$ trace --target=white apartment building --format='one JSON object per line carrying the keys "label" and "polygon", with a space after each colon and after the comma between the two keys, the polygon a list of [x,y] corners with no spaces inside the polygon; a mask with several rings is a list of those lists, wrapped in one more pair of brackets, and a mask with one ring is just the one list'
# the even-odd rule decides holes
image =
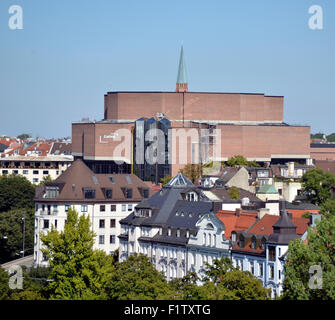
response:
{"label": "white apartment building", "polygon": [[52,180],[57,178],[72,164],[73,160],[73,155],[57,155],[59,156],[51,155],[44,156],[30,155],[14,155],[9,157],[0,158],[0,172],[2,175],[17,174],[21,175],[27,178],[30,182],[34,184],[38,184],[44,180],[42,179],[50,176]]}
{"label": "white apartment building", "polygon": [[76,160],[67,171],[54,181],[37,190],[35,202],[35,218],[34,265],[47,265],[48,262],[41,252],[42,244],[40,238],[40,233],[45,234],[50,231],[52,225],[59,230],[63,230],[67,217],[67,212],[70,207],[75,209],[79,215],[85,214],[89,216],[92,230],[96,235],[94,244],[94,248],[103,250],[110,255],[119,247],[119,241],[118,237],[121,231],[119,221],[127,216],[133,211],[135,206],[144,199],[149,197],[152,193],[148,186],[136,176],[132,174],[95,174],[80,160]]}
{"label": "white apartment building", "polygon": [[189,272],[195,272],[201,277],[206,262],[212,263],[213,259],[229,255],[229,240],[225,238],[225,226],[216,216],[213,212],[212,203],[206,199],[203,193],[181,174],[178,174],[160,191],[138,205],[134,212],[120,222],[122,230],[120,237],[120,246],[119,257],[122,262],[135,253],[142,253],[150,257],[157,270],[163,272],[168,280],[178,277],[183,277]]}

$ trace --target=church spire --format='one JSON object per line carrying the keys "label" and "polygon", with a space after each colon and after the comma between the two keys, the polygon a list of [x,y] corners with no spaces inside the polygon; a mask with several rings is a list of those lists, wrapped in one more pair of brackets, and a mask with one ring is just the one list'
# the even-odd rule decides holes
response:
{"label": "church spire", "polygon": [[182,42],[180,56],[178,73],[176,87],[176,91],[179,92],[186,92],[188,91],[187,74],[186,69],[186,65],[184,59],[183,43]]}

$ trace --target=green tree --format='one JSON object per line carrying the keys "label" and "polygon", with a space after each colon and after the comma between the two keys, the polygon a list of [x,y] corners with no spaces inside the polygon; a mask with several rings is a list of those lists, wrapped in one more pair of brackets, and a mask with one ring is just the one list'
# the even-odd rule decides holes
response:
{"label": "green tree", "polygon": [[35,186],[30,183],[26,178],[16,174],[0,176],[0,216],[1,212],[5,212],[17,208],[33,208],[34,206]]}
{"label": "green tree", "polygon": [[225,256],[220,259],[214,259],[212,265],[206,263],[205,271],[205,275],[203,279],[204,283],[202,290],[205,293],[201,294],[207,296],[207,299],[224,300],[263,300],[268,298],[270,294],[269,290],[263,287],[261,282],[248,271],[241,271],[237,268],[233,267],[231,260]]}
{"label": "green tree", "polygon": [[202,175],[202,165],[198,164],[186,164],[183,169],[180,170],[181,173],[193,183],[195,183],[197,179],[201,177]]}
{"label": "green tree", "polygon": [[[33,252],[34,230],[34,209],[12,209],[11,211],[5,212],[0,213],[0,264],[14,259],[18,257],[23,248],[23,232],[24,230],[25,255],[29,255]],[[23,226],[23,217],[26,220]]]}
{"label": "green tree", "polygon": [[302,185],[304,190],[308,197],[311,202],[315,204],[320,205],[327,200],[331,198],[331,187],[335,185],[335,176],[329,172],[325,172],[318,168],[309,170],[305,173],[301,179]]}
{"label": "green tree", "polygon": [[320,214],[325,217],[331,216],[335,216],[335,200],[333,199],[329,199],[327,200],[321,204]]}
{"label": "green tree", "polygon": [[[326,217],[322,217],[321,221],[316,224],[316,227],[310,227],[307,237],[307,242],[297,239],[289,244],[287,256],[287,261],[285,265],[285,276],[283,288],[283,299],[305,300],[314,299],[335,299],[335,215],[330,215]],[[322,278],[322,282],[317,285],[314,281],[317,275],[315,271],[309,269],[313,266],[321,269],[317,273]]]}
{"label": "green tree", "polygon": [[171,289],[174,294],[174,299],[187,300],[202,300],[207,298],[207,296],[204,290],[201,290],[201,286],[200,286],[196,283],[200,280],[198,276],[195,272],[190,272],[187,274],[182,278],[176,278],[170,281],[169,285]]}
{"label": "green tree", "polygon": [[168,176],[164,176],[164,177],[160,179],[160,181],[162,184],[162,186],[166,185],[172,178],[173,177],[166,175]]}
{"label": "green tree", "polygon": [[240,155],[236,155],[228,159],[229,160],[225,163],[230,167],[240,166],[251,167],[259,167],[259,164],[255,161],[248,161],[244,156]]}
{"label": "green tree", "polygon": [[10,292],[9,285],[9,276],[7,272],[0,266],[0,300],[5,300],[9,299]]}
{"label": "green tree", "polygon": [[142,254],[134,254],[124,261],[118,264],[114,272],[112,273],[107,286],[108,297],[111,299],[124,300],[149,300],[168,299],[173,297],[173,293],[168,285],[164,275],[155,268],[148,257]]}
{"label": "green tree", "polygon": [[23,140],[27,140],[25,139],[31,138],[31,135],[26,133],[24,133],[19,135],[18,134],[17,138]]}
{"label": "green tree", "polygon": [[335,142],[335,133],[333,133],[331,134],[326,137],[328,143],[329,142]]}
{"label": "green tree", "polygon": [[48,257],[51,270],[50,277],[53,281],[50,283],[48,288],[51,299],[71,299],[76,300],[81,299],[85,300],[98,299],[105,299],[105,285],[110,275],[113,271],[113,261],[111,256],[107,256],[103,251],[97,250],[93,250],[94,234],[90,229],[90,224],[89,217],[82,215],[78,218],[77,212],[73,209],[69,209],[64,229],[61,233],[52,227],[51,231],[46,235],[41,235],[41,239],[45,248],[41,250]]}
{"label": "green tree", "polygon": [[240,190],[237,188],[233,186],[234,187],[229,188],[228,193],[230,198],[236,200],[240,200]]}
{"label": "green tree", "polygon": [[44,186],[45,184],[53,181],[50,175],[46,175],[48,176],[44,176],[42,179],[42,181],[37,185],[40,186]]}

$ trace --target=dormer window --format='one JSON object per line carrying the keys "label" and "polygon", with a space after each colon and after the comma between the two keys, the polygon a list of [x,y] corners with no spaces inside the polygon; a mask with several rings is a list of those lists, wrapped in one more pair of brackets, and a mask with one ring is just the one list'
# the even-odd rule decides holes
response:
{"label": "dormer window", "polygon": [[168,236],[171,236],[171,228],[168,228]]}
{"label": "dormer window", "polygon": [[243,235],[240,235],[239,240],[239,246],[240,248],[244,248],[244,242],[245,244],[244,239]]}
{"label": "dormer window", "polygon": [[105,194],[106,199],[112,199],[112,189],[106,189]]}
{"label": "dormer window", "polygon": [[251,244],[251,249],[255,250],[257,247],[256,242],[256,238],[254,237],[252,237]]}
{"label": "dormer window", "polygon": [[190,235],[189,230],[186,230],[186,238],[189,238]]}
{"label": "dormer window", "polygon": [[128,188],[125,190],[125,197],[129,199],[130,198],[132,198],[132,189]]}
{"label": "dormer window", "polygon": [[95,199],[95,189],[84,188],[84,195],[85,199]]}
{"label": "dormer window", "polygon": [[180,237],[180,229],[178,227],[176,234],[177,237]]}
{"label": "dormer window", "polygon": [[232,242],[236,242],[236,233],[232,233]]}

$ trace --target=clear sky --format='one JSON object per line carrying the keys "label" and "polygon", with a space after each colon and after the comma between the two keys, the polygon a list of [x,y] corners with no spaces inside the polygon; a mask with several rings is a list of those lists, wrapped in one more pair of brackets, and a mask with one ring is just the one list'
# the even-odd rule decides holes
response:
{"label": "clear sky", "polygon": [[[284,96],[284,121],[293,124],[310,125],[312,133],[322,131],[328,134],[335,131],[335,0],[200,0],[117,0],[0,0],[0,134],[15,135],[26,133],[46,138],[71,136],[71,122],[87,117],[98,120],[103,119],[103,96],[108,91],[174,91],[176,80],[181,41],[183,41],[190,91],[250,92]],[[9,8],[13,4],[23,6],[23,30],[10,30],[8,26]],[[308,25],[310,5],[321,5],[323,12],[323,30],[311,30]]]}

